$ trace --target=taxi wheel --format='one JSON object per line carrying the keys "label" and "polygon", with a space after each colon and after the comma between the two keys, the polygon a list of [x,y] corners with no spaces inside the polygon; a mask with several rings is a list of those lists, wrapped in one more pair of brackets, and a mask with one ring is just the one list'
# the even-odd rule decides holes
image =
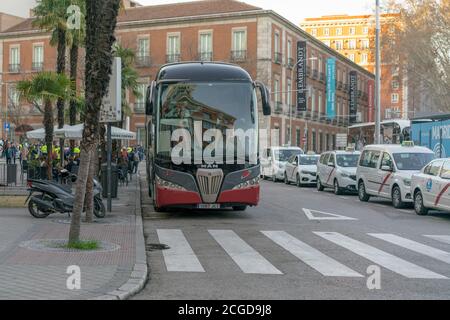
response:
{"label": "taxi wheel", "polygon": [[317,190],[319,191],[323,191],[324,189],[323,184],[322,186],[321,182],[319,177],[317,180]]}
{"label": "taxi wheel", "polygon": [[247,207],[248,206],[243,205],[245,206],[234,206],[232,207],[233,211],[246,211]]}
{"label": "taxi wheel", "polygon": [[287,176],[286,171],[284,174],[284,183],[287,185],[291,184],[290,183]]}
{"label": "taxi wheel", "polygon": [[360,201],[364,202],[368,202],[370,199],[370,195],[367,194],[365,188],[364,182],[362,180],[358,185],[358,194]]}
{"label": "taxi wheel", "polygon": [[302,187],[302,186],[299,174],[297,174],[296,177],[296,186],[300,188]]}
{"label": "taxi wheel", "polygon": [[423,216],[427,215],[428,214],[428,210],[424,205],[423,200],[423,196],[421,192],[419,190],[414,196],[414,208],[417,214]]}
{"label": "taxi wheel", "polygon": [[336,179],[335,178],[334,185],[334,194],[336,195],[340,195],[342,194],[342,190],[339,186],[338,180]]}
{"label": "taxi wheel", "polygon": [[392,201],[393,205],[396,209],[400,209],[404,208],[404,202],[402,201],[400,188],[397,186],[395,186],[392,192]]}

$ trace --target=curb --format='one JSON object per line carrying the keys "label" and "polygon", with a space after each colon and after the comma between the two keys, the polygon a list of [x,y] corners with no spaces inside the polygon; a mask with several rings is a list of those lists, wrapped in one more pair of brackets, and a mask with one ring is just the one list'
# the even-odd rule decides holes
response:
{"label": "curb", "polygon": [[141,203],[140,180],[138,176],[136,176],[137,182],[135,209],[135,241],[136,245],[135,262],[132,272],[128,281],[119,288],[104,295],[96,297],[91,300],[125,300],[136,294],[143,289],[147,280],[148,274],[144,234],[142,216]]}

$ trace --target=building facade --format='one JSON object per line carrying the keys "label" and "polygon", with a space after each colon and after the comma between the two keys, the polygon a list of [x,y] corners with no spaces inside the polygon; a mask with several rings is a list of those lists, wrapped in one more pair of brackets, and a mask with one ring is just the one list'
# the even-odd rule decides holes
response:
{"label": "building facade", "polygon": [[[374,16],[368,15],[349,16],[347,15],[337,15],[335,16],[326,16],[315,18],[307,18],[300,24],[301,28],[327,45],[366,69],[375,74],[375,21]],[[382,119],[409,119],[407,80],[399,66],[392,62],[388,62],[382,57],[383,61],[381,69],[381,115]],[[383,14],[381,17],[381,34],[385,33],[399,15],[395,14]]]}
{"label": "building facade", "polygon": [[[357,74],[359,91],[356,96],[357,120],[363,122],[369,120],[371,102],[368,83],[373,82],[374,75],[324,44],[274,12],[258,8],[241,2],[230,0],[208,0],[187,3],[129,8],[121,12],[116,32],[117,41],[123,46],[134,50],[142,98],[135,98],[131,93],[126,95],[133,112],[126,122],[126,128],[137,132],[137,143],[143,143],[145,132],[144,96],[146,88],[161,66],[167,63],[183,61],[218,61],[238,64],[247,70],[253,78],[264,82],[272,91],[273,114],[269,117],[260,116],[261,128],[279,129],[279,135],[270,137],[273,143],[298,145],[306,150],[321,152],[335,147],[336,133],[346,133],[350,123],[349,114],[349,77],[351,73]],[[0,34],[0,43],[3,47],[3,77],[1,107],[12,106],[10,115],[16,105],[23,106],[24,114],[18,123],[27,124],[34,128],[42,126],[41,115],[24,101],[18,101],[14,88],[14,83],[40,70],[55,70],[57,50],[49,45],[49,35],[33,28],[30,19]],[[297,112],[296,71],[298,41],[305,41],[307,48],[306,62],[307,70],[306,87],[307,111]],[[336,69],[335,115],[331,117],[327,114],[327,75],[326,68],[328,59],[335,61]]]}

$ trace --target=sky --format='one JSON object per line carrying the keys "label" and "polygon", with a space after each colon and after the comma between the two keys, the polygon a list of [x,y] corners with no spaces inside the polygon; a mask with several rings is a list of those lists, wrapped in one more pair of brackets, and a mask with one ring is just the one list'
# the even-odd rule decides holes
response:
{"label": "sky", "polygon": [[[324,15],[347,14],[364,14],[373,12],[372,7],[376,0],[244,0],[244,2],[266,9],[270,9],[275,11],[293,22],[297,24],[307,17],[315,17]],[[0,0],[0,12],[4,12],[25,17],[29,17],[29,9],[34,6],[35,0]],[[178,2],[186,2],[186,0],[136,0],[143,5],[147,5],[164,4]]]}

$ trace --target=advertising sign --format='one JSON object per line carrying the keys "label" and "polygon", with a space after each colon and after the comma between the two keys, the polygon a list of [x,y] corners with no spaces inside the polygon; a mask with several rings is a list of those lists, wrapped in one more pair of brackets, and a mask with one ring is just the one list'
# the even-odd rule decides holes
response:
{"label": "advertising sign", "polygon": [[349,85],[350,89],[349,90],[349,116],[350,122],[351,124],[356,122],[357,118],[357,98],[358,100],[357,91],[358,81],[357,77],[357,73],[356,71],[352,71],[350,72]]}
{"label": "advertising sign", "polygon": [[328,119],[332,119],[336,117],[336,59],[334,58],[328,58],[327,61],[327,107],[326,114]]}
{"label": "advertising sign", "polygon": [[117,122],[121,121],[122,94],[121,91],[121,58],[116,57],[113,61],[112,72],[109,85],[107,94],[103,99],[101,108],[100,113],[100,122],[104,123],[113,122]]}
{"label": "advertising sign", "polygon": [[306,56],[307,54],[306,41],[298,41],[297,46],[297,91],[297,111],[301,112],[307,110],[307,95],[306,90],[307,86],[306,79],[306,63],[307,59]]}

